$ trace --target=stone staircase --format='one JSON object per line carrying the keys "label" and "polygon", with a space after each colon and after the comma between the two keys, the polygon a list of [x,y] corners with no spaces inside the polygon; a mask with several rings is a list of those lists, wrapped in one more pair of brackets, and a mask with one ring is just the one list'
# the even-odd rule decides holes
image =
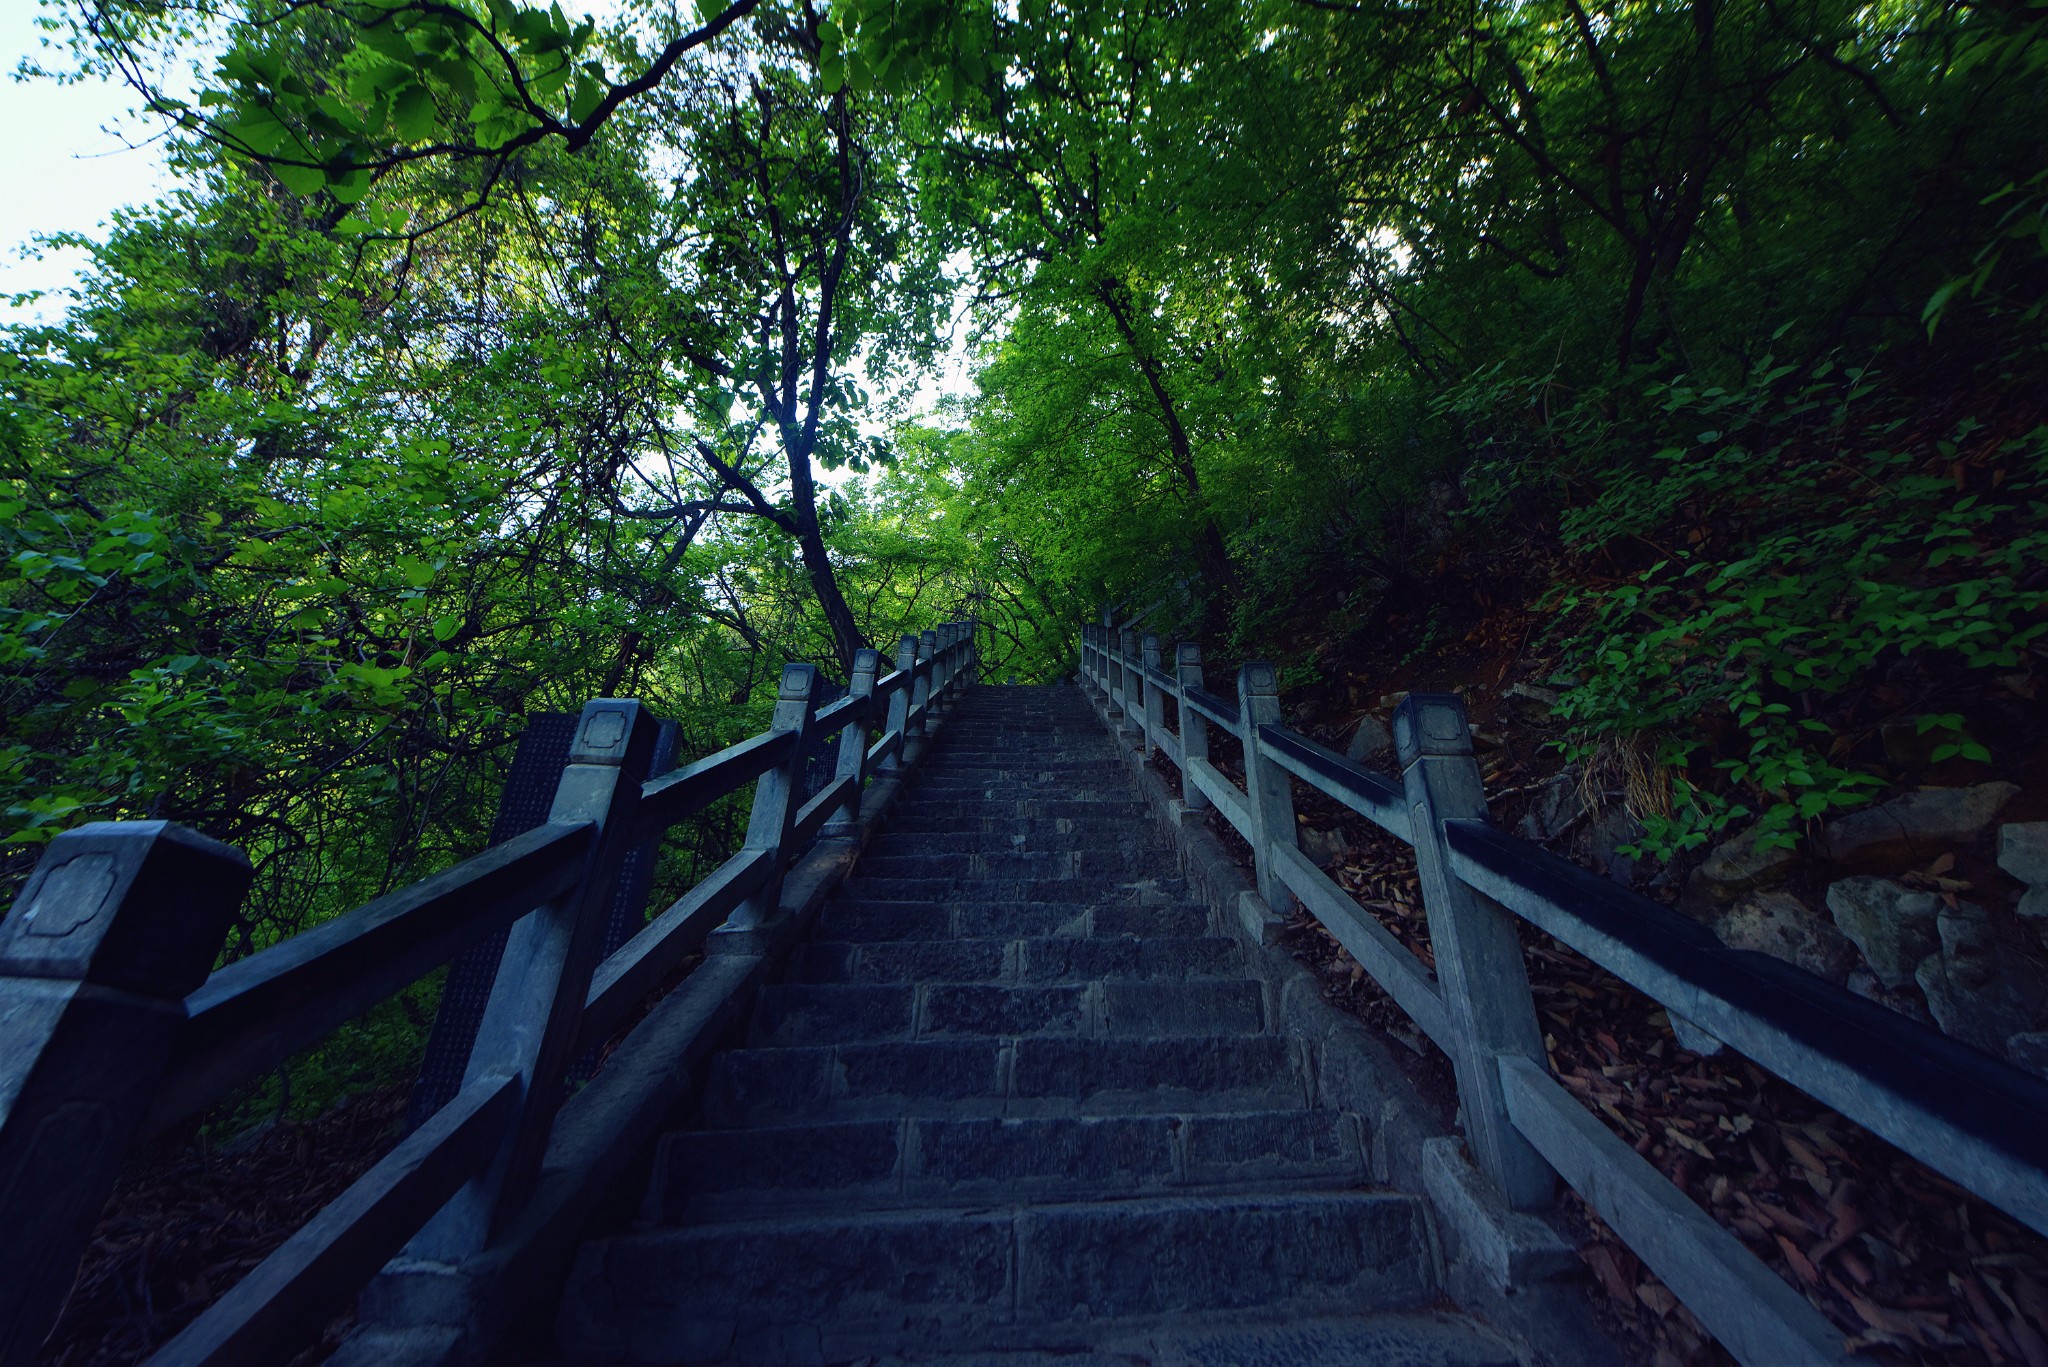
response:
{"label": "stone staircase", "polygon": [[1506,1367],[1516,1354],[1444,1304],[1422,1202],[1370,1186],[1360,1118],[1317,1106],[1299,1048],[1281,1033],[1241,945],[1185,894],[1166,844],[1082,693],[1069,687],[972,689],[782,981],[763,990],[746,1045],[715,1058],[698,1128],[666,1136],[637,1228],[583,1249],[558,1316],[557,1352],[573,1360],[640,1363],[914,1361],[1371,1364]]}

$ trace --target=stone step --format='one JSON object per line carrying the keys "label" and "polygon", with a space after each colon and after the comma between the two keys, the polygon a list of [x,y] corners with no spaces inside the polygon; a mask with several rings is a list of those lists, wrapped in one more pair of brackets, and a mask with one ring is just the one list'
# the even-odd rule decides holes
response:
{"label": "stone step", "polygon": [[889,900],[850,897],[832,902],[822,909],[815,932],[819,940],[859,942],[961,938],[1122,937],[1192,937],[1212,934],[1212,915],[1206,907],[1179,902],[969,901]]}
{"label": "stone step", "polygon": [[1242,954],[1236,941],[1222,936],[1165,936],[1148,938],[987,938],[808,943],[796,949],[788,980],[813,983],[968,982],[1004,981],[1028,983],[1076,982],[1099,978],[1178,979],[1229,977],[1243,972]]}
{"label": "stone step", "polygon": [[1150,810],[1142,801],[1122,796],[1087,800],[1068,797],[1005,801],[919,797],[913,788],[891,810],[891,825],[949,818],[969,818],[981,821],[1057,820],[1066,819],[1099,828],[1102,824],[1125,825],[1148,830],[1153,828]]}
{"label": "stone step", "polygon": [[1091,1115],[1271,1110],[1303,1107],[1309,1096],[1298,1046],[1280,1035],[1151,1038],[1030,1037],[1009,1041],[981,1038],[731,1050],[714,1057],[706,1090],[704,1121],[719,1129],[830,1118]]}
{"label": "stone step", "polygon": [[1034,845],[1046,841],[1074,841],[1078,844],[1058,848],[1086,847],[1095,840],[1121,847],[1138,840],[1150,842],[1154,838],[1145,822],[1135,820],[1104,825],[1076,818],[1043,819],[989,816],[977,809],[963,814],[932,815],[907,812],[901,808],[892,809],[888,822],[874,843],[894,838],[914,840],[927,836],[995,836],[1008,840],[1019,837]]}
{"label": "stone step", "polygon": [[1178,1196],[1119,1202],[872,1213],[716,1224],[638,1233],[585,1246],[570,1276],[557,1326],[558,1345],[570,1354],[648,1363],[837,1361],[916,1343],[926,1348],[1083,1348],[1119,1326],[1236,1326],[1248,1310],[1273,1318],[1422,1308],[1438,1297],[1423,1209],[1414,1196],[1335,1191],[1316,1194]]}
{"label": "stone step", "polygon": [[927,903],[964,903],[1078,902],[1093,905],[1179,902],[1185,897],[1185,881],[1177,876],[1151,877],[1120,882],[1099,879],[938,877],[934,878],[874,876],[863,872],[845,880],[842,893],[852,900]]}
{"label": "stone step", "polygon": [[1068,852],[1122,851],[1145,847],[1154,858],[1170,866],[1173,855],[1163,844],[1141,838],[1143,833],[1087,830],[1060,830],[1055,827],[1026,830],[998,825],[992,829],[928,831],[903,830],[893,827],[871,839],[862,852],[863,864],[876,858],[946,854],[1050,854]]}
{"label": "stone step", "polygon": [[1313,1183],[1348,1187],[1368,1180],[1362,1127],[1357,1117],[1322,1109],[1284,1111],[1006,1119],[1001,1117],[888,1119],[674,1133],[663,1139],[644,1217],[663,1224],[752,1217],[777,1211],[958,1205],[984,1201],[1124,1199],[1198,1189],[1273,1190]]}
{"label": "stone step", "polygon": [[985,983],[775,984],[762,988],[750,1042],[757,1046],[782,1047],[893,1040],[1060,1035],[1111,1037],[1256,1034],[1267,1026],[1260,983],[1241,977],[1174,981],[1110,980],[1044,985],[1013,985]]}
{"label": "stone step", "polygon": [[869,1367],[1347,1367],[1522,1367],[1523,1359],[1509,1343],[1470,1320],[1444,1312],[1412,1311],[1342,1319],[1292,1319],[1282,1323],[1251,1323],[1257,1315],[1234,1315],[1228,1327],[1178,1328],[1099,1336],[1085,1349],[1041,1351],[1029,1349],[983,1351],[959,1355],[909,1351],[874,1355]]}
{"label": "stone step", "polygon": [[984,882],[1084,880],[1121,884],[1148,878],[1176,877],[1179,869],[1163,849],[1122,847],[1108,849],[1027,851],[1005,850],[969,852],[930,850],[919,853],[887,854],[864,852],[857,867],[861,878],[943,879]]}

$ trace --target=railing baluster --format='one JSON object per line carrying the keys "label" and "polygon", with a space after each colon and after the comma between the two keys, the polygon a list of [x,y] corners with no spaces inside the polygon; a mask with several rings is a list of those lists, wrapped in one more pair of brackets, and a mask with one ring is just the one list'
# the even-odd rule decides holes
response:
{"label": "railing baluster", "polygon": [[0,1242],[0,1362],[27,1362],[54,1323],[116,1174],[142,1123],[185,1019],[183,998],[205,981],[252,876],[241,852],[168,823],[92,823],[56,836],[0,930],[0,1206],[8,1224]]}
{"label": "railing baluster", "polygon": [[730,919],[708,939],[706,953],[764,953],[776,932],[791,825],[798,809],[807,749],[810,719],[815,714],[819,675],[815,665],[795,663],[784,665],[771,729],[797,732],[798,741],[785,762],[763,773],[757,781],[744,848],[771,852],[769,879],[736,909]]}
{"label": "railing baluster", "polygon": [[1464,707],[1456,695],[1411,693],[1396,710],[1393,729],[1411,815],[1413,840],[1439,985],[1456,1047],[1453,1058],[1468,1139],[1480,1167],[1516,1209],[1547,1206],[1555,1192],[1555,1173],[1511,1121],[1501,1089],[1497,1055],[1521,1055],[1545,1068],[1542,1040],[1513,917],[1497,905],[1481,898],[1451,872],[1444,820],[1485,817],[1485,798]]}
{"label": "railing baluster", "polygon": [[1208,760],[1208,722],[1196,709],[1186,704],[1185,695],[1189,687],[1203,687],[1203,674],[1200,646],[1192,642],[1183,642],[1176,646],[1176,681],[1182,686],[1183,694],[1178,710],[1178,724],[1182,755],[1182,787],[1184,806],[1191,811],[1204,811],[1212,805],[1209,798],[1187,775],[1187,770],[1195,760]]}
{"label": "railing baluster", "polygon": [[1142,704],[1141,713],[1145,758],[1150,759],[1157,746],[1157,738],[1164,726],[1164,692],[1154,680],[1153,673],[1161,669],[1162,659],[1160,638],[1154,633],[1145,633],[1142,643],[1142,661],[1143,671],[1140,676]]}
{"label": "railing baluster", "polygon": [[1260,895],[1274,912],[1284,912],[1294,904],[1293,896],[1275,870],[1271,847],[1276,844],[1298,845],[1290,774],[1261,753],[1258,732],[1262,725],[1280,722],[1276,671],[1270,663],[1254,662],[1243,665],[1238,675],[1240,741],[1246,777],[1247,806],[1251,830],[1247,838],[1254,851],[1255,880]]}
{"label": "railing baluster", "polygon": [[866,756],[870,737],[876,729],[872,700],[881,662],[880,653],[872,649],[863,649],[856,654],[849,684],[849,696],[870,700],[865,719],[847,723],[841,733],[834,781],[852,778],[853,786],[848,798],[820,832],[822,838],[840,838],[851,834],[857,821],[866,774]]}
{"label": "railing baluster", "polygon": [[536,1181],[580,1033],[583,1008],[603,950],[602,937],[622,863],[633,845],[633,819],[653,753],[658,723],[636,700],[602,699],[586,704],[550,812],[550,821],[596,822],[599,831],[576,889],[544,905],[513,925],[465,1073],[464,1086],[495,1076],[519,1078],[523,1083],[516,1116],[490,1164],[434,1216],[410,1247],[422,1258],[451,1263],[480,1250],[525,1197]]}

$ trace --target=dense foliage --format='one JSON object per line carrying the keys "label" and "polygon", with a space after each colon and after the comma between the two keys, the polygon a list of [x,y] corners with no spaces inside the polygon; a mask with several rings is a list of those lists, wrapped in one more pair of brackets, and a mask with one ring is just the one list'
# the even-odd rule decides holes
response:
{"label": "dense foliage", "polygon": [[[51,64],[124,76],[171,126],[184,188],[116,224],[61,323],[12,329],[0,368],[0,780],[12,877],[54,830],[98,816],[171,816],[244,846],[263,872],[241,950],[412,876],[479,842],[510,741],[529,712],[629,692],[682,719],[689,754],[760,724],[762,684],[787,657],[831,663],[957,612],[978,617],[991,674],[1050,679],[1071,669],[1077,624],[1105,601],[1311,677],[1315,650],[1468,596],[1498,545],[1533,546],[1551,594],[1573,747],[1635,746],[1660,769],[1647,843],[1671,853],[1750,813],[1781,835],[1872,790],[1861,683],[1917,661],[1889,709],[1978,758],[1994,743],[1943,698],[1959,677],[2019,669],[2045,631],[2041,296],[2047,270],[2037,112],[2048,105],[2043,9],[1940,0],[1372,5],[1281,0],[737,3],[675,28],[665,7],[623,5],[598,22],[516,0],[79,0],[51,5]],[[905,406],[957,320],[978,346],[977,394],[921,414]],[[174,100],[153,75],[198,50],[217,54],[201,100]]]}

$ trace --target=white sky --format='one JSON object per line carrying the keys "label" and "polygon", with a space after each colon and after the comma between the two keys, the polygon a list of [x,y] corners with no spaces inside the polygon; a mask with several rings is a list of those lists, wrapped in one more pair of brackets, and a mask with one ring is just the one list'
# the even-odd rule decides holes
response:
{"label": "white sky", "polygon": [[[96,80],[63,86],[48,80],[20,81],[13,72],[20,59],[42,50],[44,35],[36,26],[39,0],[0,0],[0,127],[10,131],[0,142],[0,184],[14,189],[0,198],[0,324],[60,317],[66,302],[62,295],[84,264],[84,252],[74,248],[34,248],[31,241],[39,234],[68,232],[100,236],[118,208],[156,200],[171,183],[155,144],[156,121],[133,113],[132,93],[124,86]],[[972,390],[963,327],[956,329],[956,347],[921,385],[912,406],[915,412],[930,413],[942,395]],[[563,8],[601,16],[618,11],[618,0],[573,0]],[[8,298],[33,291],[50,291],[50,297],[20,306]],[[825,483],[840,484],[847,476],[819,471]],[[48,65],[63,67],[62,53],[56,53]]]}
{"label": "white sky", "polygon": [[[0,142],[0,184],[12,189],[0,198],[0,296],[68,287],[84,258],[76,249],[45,252],[41,260],[25,259],[23,252],[35,234],[61,232],[97,233],[117,208],[154,199],[167,188],[167,178],[153,144],[130,148],[129,141],[145,141],[154,130],[147,121],[131,117],[129,91],[100,81],[64,86],[45,80],[23,82],[14,78],[14,67],[23,57],[39,51],[44,36],[34,23],[40,8],[35,0],[0,0],[0,126],[10,131]],[[22,321],[62,313],[63,300],[46,300],[39,306],[15,308],[0,298],[0,321]]]}

